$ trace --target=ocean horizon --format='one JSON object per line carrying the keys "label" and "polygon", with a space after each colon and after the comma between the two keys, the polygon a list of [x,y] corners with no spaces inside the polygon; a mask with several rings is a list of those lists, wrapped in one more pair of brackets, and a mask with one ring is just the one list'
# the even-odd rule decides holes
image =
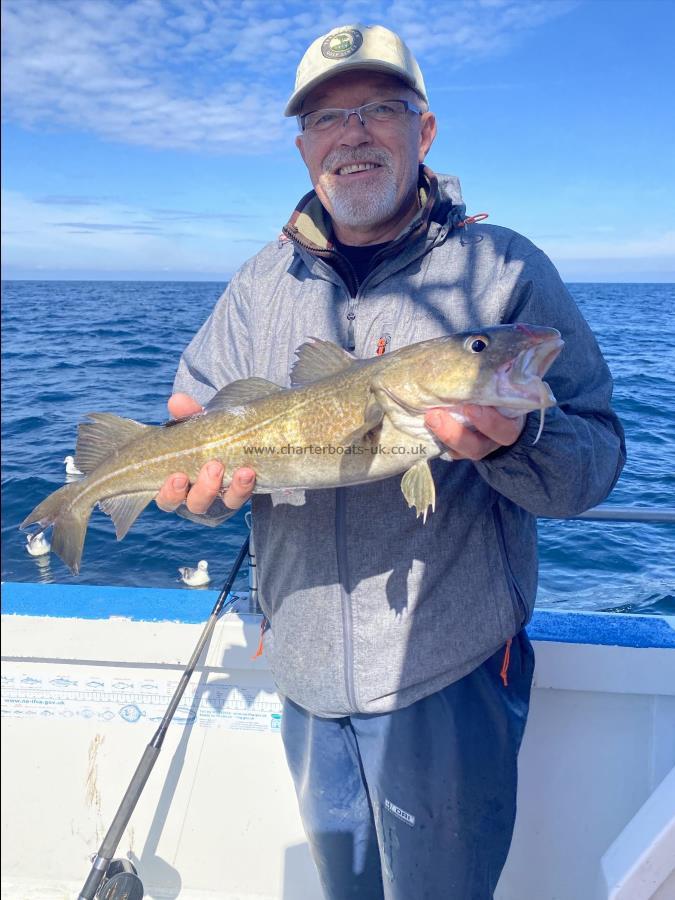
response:
{"label": "ocean horizon", "polygon": [[[175,272],[170,276],[162,277],[158,275],[151,277],[132,277],[131,272],[128,277],[90,276],[75,277],[47,276],[39,278],[33,277],[22,277],[1,275],[0,284],[16,282],[50,283],[54,282],[73,283],[89,282],[118,283],[175,283],[179,284],[188,283],[209,283],[226,285],[234,273],[220,277],[204,276],[195,273],[187,277],[175,277]],[[577,285],[665,285],[674,286],[673,275],[669,272],[667,278],[643,280],[639,279],[615,279],[611,280],[583,279],[565,280],[566,286]]]}

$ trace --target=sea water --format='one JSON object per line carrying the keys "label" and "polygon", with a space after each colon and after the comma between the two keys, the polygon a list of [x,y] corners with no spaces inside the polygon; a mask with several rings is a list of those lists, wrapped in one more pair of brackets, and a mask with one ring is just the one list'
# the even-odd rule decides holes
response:
{"label": "sea water", "polygon": [[[90,411],[110,411],[151,424],[167,420],[166,406],[179,356],[224,289],[224,283],[182,282],[59,282],[17,281],[3,283],[2,379],[3,400],[2,444],[2,580],[185,588],[178,579],[178,568],[207,558],[215,587],[223,582],[247,530],[242,513],[218,529],[204,528],[148,506],[122,543],[116,543],[111,520],[95,510],[88,531],[81,575],[75,579],[55,556],[29,557],[17,525],[33,507],[64,481],[64,456],[74,453],[77,423]],[[672,329],[675,284],[570,284],[569,289],[595,333],[615,378],[615,407],[626,428],[629,460],[609,503],[616,506],[675,507],[675,354]],[[598,610],[617,609],[647,613],[675,613],[675,525],[540,520],[540,606]]]}

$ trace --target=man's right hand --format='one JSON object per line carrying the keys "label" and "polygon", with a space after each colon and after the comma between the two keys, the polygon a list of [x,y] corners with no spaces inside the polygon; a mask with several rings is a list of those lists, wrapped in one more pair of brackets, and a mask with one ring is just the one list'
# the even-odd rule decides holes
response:
{"label": "man's right hand", "polygon": [[[223,494],[222,487],[224,468],[219,460],[211,460],[202,467],[195,482],[191,485],[188,476],[181,472],[174,473],[167,478],[156,497],[157,506],[164,511],[169,512],[175,511],[181,504],[186,504],[189,511],[198,515],[205,514],[216,498],[221,496],[226,506],[236,511],[250,499],[255,485],[255,471],[247,467],[237,469],[233,474],[231,483]],[[194,399],[185,394],[178,393],[171,396],[168,402],[169,413],[176,419],[202,412],[202,408]]]}

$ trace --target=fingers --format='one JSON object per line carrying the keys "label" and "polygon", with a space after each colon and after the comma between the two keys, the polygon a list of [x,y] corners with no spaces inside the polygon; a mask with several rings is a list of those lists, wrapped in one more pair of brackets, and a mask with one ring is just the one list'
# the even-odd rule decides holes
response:
{"label": "fingers", "polygon": [[175,473],[166,479],[162,487],[155,498],[155,502],[160,509],[166,512],[172,512],[185,502],[187,496],[189,484],[188,476],[184,473]]}
{"label": "fingers", "polygon": [[189,511],[199,515],[206,513],[213,502],[221,494],[224,469],[223,464],[216,460],[212,460],[202,467],[194,484],[187,493],[186,504]]}
{"label": "fingers", "polygon": [[464,406],[464,412],[479,432],[492,440],[500,446],[510,446],[518,439],[524,427],[525,421],[525,415],[521,415],[514,418],[507,417],[498,412],[495,408],[470,405]]}
{"label": "fingers", "polygon": [[496,449],[498,445],[490,439],[476,431],[471,430],[465,425],[459,422],[446,411],[442,409],[435,409],[428,412],[425,417],[425,423],[432,431],[448,448],[453,459],[468,459],[475,460],[479,459]]}
{"label": "fingers", "polygon": [[476,431],[459,422],[444,409],[432,409],[425,415],[425,423],[448,448],[452,457],[458,459],[478,460],[502,446],[509,446],[517,440],[524,426],[525,417],[521,416],[516,419],[507,418],[491,407],[482,407],[467,405],[461,410]]}
{"label": "fingers", "polygon": [[255,485],[255,471],[249,468],[239,468],[233,474],[232,481],[225,492],[223,497],[225,505],[231,509],[239,509],[249,500],[253,492]]}
{"label": "fingers", "polygon": [[[212,460],[204,465],[200,471],[194,484],[190,485],[188,476],[184,473],[174,473],[166,479],[155,499],[158,507],[167,512],[172,512],[185,503],[190,512],[199,515],[206,513],[216,498],[221,495],[226,506],[236,511],[249,500],[255,487],[255,471],[248,468],[242,468],[234,471],[231,483],[223,493],[222,485],[224,467],[218,460]],[[183,393],[176,393],[170,397],[167,405],[171,416],[175,418],[181,418],[201,412],[203,408],[193,397]]]}
{"label": "fingers", "polygon": [[170,415],[174,418],[181,418],[192,415],[202,411],[203,407],[198,402],[188,395],[183,393],[176,393],[170,397],[167,404]]}
{"label": "fingers", "polygon": [[174,473],[166,479],[156,498],[157,506],[164,511],[172,512],[184,503],[190,512],[200,515],[206,513],[216,498],[222,494],[225,505],[230,509],[237,510],[249,500],[255,486],[255,471],[246,467],[233,472],[232,482],[223,494],[222,487],[224,467],[218,460],[212,460],[204,465],[200,471],[194,485],[190,486],[188,476],[184,473]]}
{"label": "fingers", "polygon": [[189,477],[184,473],[174,473],[166,479],[155,499],[157,506],[164,511],[169,512],[174,511],[185,502],[190,512],[197,514],[205,513],[222,490],[222,480],[224,472],[224,468],[220,462],[213,460],[204,465],[200,471],[194,485],[190,486]]}
{"label": "fingers", "polygon": [[[173,512],[186,501],[189,488],[189,479],[185,473],[177,472],[167,478],[154,500],[159,508],[167,512]],[[202,410],[201,405],[186,393],[176,393],[170,397],[167,404],[170,414],[174,419],[192,415]]]}

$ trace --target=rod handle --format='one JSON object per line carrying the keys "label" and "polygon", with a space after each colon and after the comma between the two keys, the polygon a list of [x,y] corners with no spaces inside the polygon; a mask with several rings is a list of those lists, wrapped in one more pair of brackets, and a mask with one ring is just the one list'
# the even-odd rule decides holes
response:
{"label": "rod handle", "polygon": [[77,900],[94,900],[96,893],[105,874],[107,866],[114,856],[121,838],[159,754],[161,748],[149,744],[146,748],[126,791],[122,801],[95,857],[88,877]]}

